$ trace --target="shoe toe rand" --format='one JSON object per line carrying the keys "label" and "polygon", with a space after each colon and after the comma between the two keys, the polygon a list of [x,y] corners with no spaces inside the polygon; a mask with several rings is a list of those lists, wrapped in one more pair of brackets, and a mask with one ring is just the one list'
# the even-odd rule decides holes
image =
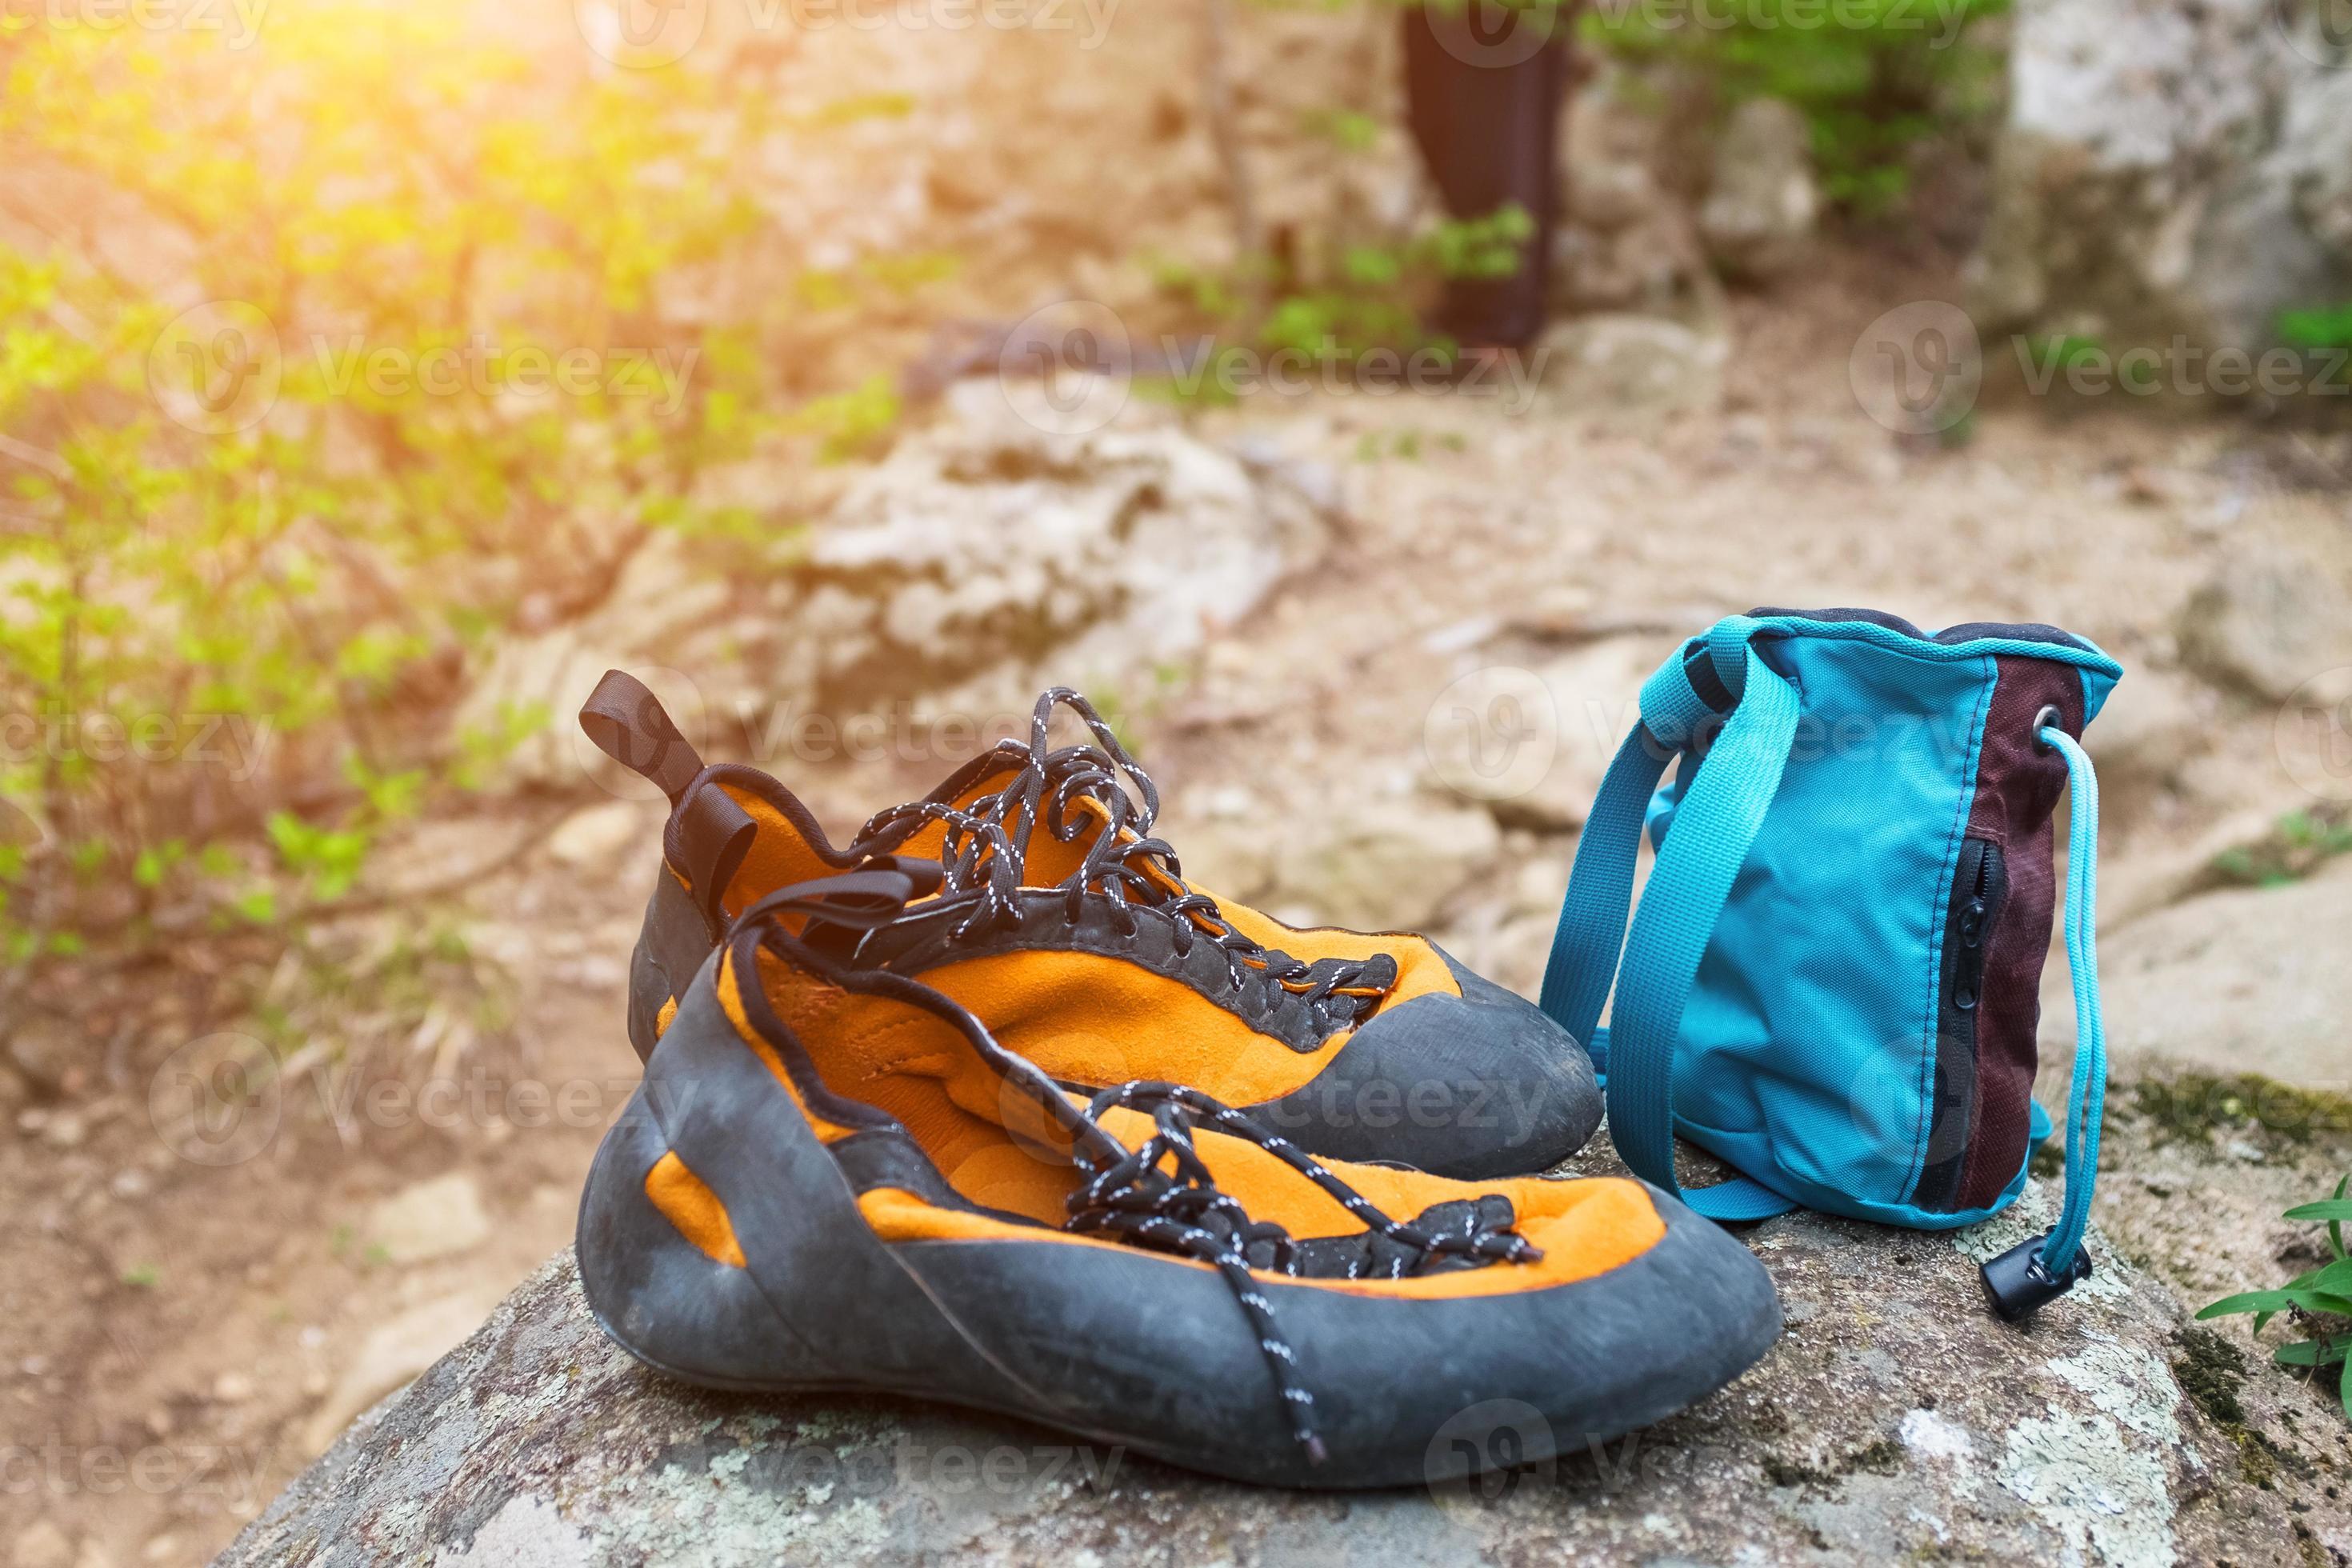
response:
{"label": "shoe toe rand", "polygon": [[1251,1325],[1217,1274],[1157,1255],[1042,1243],[908,1242],[898,1249],[964,1332],[1031,1385],[1055,1389],[1062,1408],[1013,1412],[1094,1434],[1191,1468],[1264,1484],[1354,1488],[1442,1482],[1482,1466],[1493,1445],[1448,1438],[1510,1425],[1514,1458],[1531,1462],[1587,1448],[1670,1415],[1734,1379],[1769,1350],[1781,1328],[1777,1295],[1760,1262],[1722,1229],[1654,1192],[1667,1231],[1645,1254],[1600,1276],[1543,1289],[1475,1297],[1400,1300],[1261,1278],[1307,1390],[1330,1459],[1310,1467],[1290,1433]]}
{"label": "shoe toe rand", "polygon": [[1382,1009],[1355,1031],[1315,1078],[1285,1096],[1245,1108],[1251,1115],[1316,1153],[1333,1159],[1396,1163],[1466,1181],[1536,1173],[1554,1167],[1583,1146],[1601,1124],[1604,1101],[1588,1055],[1566,1031],[1528,1000],[1478,975],[1438,948],[1459,984],[1460,995],[1427,994]]}

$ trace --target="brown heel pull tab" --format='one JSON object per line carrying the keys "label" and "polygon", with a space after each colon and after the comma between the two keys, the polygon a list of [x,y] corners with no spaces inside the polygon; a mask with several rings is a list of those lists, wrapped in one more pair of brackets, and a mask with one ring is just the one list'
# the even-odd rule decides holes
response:
{"label": "brown heel pull tab", "polygon": [[675,805],[702,769],[702,762],[650,689],[635,678],[616,669],[605,672],[578,714],[583,731],[610,757],[655,784]]}
{"label": "brown heel pull tab", "polygon": [[665,838],[665,858],[684,879],[714,942],[724,929],[723,895],[748,853],[757,830],[755,821],[715,783],[693,787],[704,770],[701,757],[679,731],[654,693],[635,678],[616,669],[605,672],[578,715],[583,732],[609,756],[657,785],[674,806]]}
{"label": "brown heel pull tab", "polygon": [[746,857],[757,832],[757,823],[716,783],[708,783],[690,793],[674,812],[664,847],[670,862],[684,877],[713,941],[723,935],[727,922],[722,899]]}

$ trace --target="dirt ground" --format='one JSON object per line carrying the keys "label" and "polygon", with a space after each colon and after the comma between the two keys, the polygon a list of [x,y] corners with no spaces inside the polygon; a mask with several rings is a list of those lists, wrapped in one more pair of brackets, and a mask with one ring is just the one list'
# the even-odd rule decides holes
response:
{"label": "dirt ground", "polygon": [[[1990,405],[1959,447],[1903,442],[1860,414],[1848,383],[1848,351],[1865,322],[1908,299],[1951,296],[1956,281],[1856,249],[1777,297],[1736,299],[1722,409],[1621,420],[1546,405],[1517,418],[1459,396],[1319,396],[1207,416],[1200,428],[1213,442],[1255,430],[1342,473],[1349,537],[1134,713],[1144,758],[1173,802],[1163,826],[1181,851],[1210,798],[1228,803],[1215,837],[1277,839],[1349,792],[1399,793],[1424,775],[1423,731],[1438,692],[1465,672],[1614,629],[1657,643],[1750,604],[1883,605],[1930,627],[1969,618],[2048,621],[2088,634],[2133,667],[2172,662],[2175,608],[2230,551],[2284,542],[2342,568],[2352,474],[2326,485],[2329,449],[2235,422],[2166,422],[2130,410]],[[587,793],[433,826],[404,854],[504,866],[452,900],[511,1008],[511,1025],[473,1043],[425,1037],[375,1079],[452,1095],[377,1101],[326,1065],[253,1104],[250,1122],[205,1144],[249,1156],[210,1165],[174,1151],[150,1106],[167,1042],[147,1037],[137,996],[91,998],[92,1070],[62,1106],[13,1109],[0,1152],[0,1435],[7,1454],[0,1534],[26,1563],[200,1563],[316,1453],[383,1374],[453,1342],[495,1300],[570,1237],[580,1176],[635,1076],[621,1022],[625,963],[652,868],[657,816],[642,805],[632,842],[564,861],[541,841],[546,823],[604,800]],[[2214,762],[2189,786],[2124,802],[2108,820],[2108,885],[2179,858],[2231,813],[2277,808],[2261,713],[2224,714]],[[1439,932],[1466,959],[1526,989],[1540,976],[1529,913],[1564,885],[1570,837],[1514,830],[1504,841],[1512,871],[1453,897]],[[887,765],[795,776],[835,830],[933,783],[925,768]],[[198,947],[173,954],[164,985],[199,985],[215,959]],[[471,1177],[472,1199],[436,1184],[404,1215],[384,1201],[452,1173]],[[421,936],[438,916],[405,908],[389,920]],[[136,990],[159,981],[134,972],[105,983]]]}

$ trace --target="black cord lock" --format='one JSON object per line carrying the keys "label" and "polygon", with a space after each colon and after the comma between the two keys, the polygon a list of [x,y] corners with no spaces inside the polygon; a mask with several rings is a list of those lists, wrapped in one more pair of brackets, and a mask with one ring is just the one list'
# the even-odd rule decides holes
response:
{"label": "black cord lock", "polygon": [[2063,1271],[2053,1274],[2043,1264],[2040,1254],[2049,1237],[2033,1237],[1983,1264],[1979,1272],[1993,1310],[2005,1321],[2019,1322],[2092,1274],[2093,1268],[2088,1247],[2078,1244],[2073,1260]]}

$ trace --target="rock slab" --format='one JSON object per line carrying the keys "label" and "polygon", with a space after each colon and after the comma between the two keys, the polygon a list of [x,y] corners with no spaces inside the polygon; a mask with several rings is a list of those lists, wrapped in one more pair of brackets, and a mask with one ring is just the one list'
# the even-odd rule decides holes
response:
{"label": "rock slab", "polygon": [[1761,280],[1785,277],[1802,266],[1811,248],[1822,200],[1812,170],[1811,129],[1801,112],[1785,101],[1759,97],[1735,108],[1717,143],[1708,193],[1699,213],[1699,227],[1711,258],[1732,276]]}
{"label": "rock slab", "polygon": [[[2238,888],[2208,893],[2137,921],[2101,945],[2103,997],[2110,1053],[2119,1070],[2188,1069],[2221,1077],[2253,1073],[2301,1087],[2341,1091],[2352,1088],[2352,1050],[2347,1047],[2346,1019],[2352,1015],[2352,971],[2344,961],[2352,945],[2352,858],[2338,858],[2303,881],[2278,888]],[[2062,961],[2044,972],[2044,1042],[2072,1038],[2070,991]]]}
{"label": "rock slab", "polygon": [[2181,1392],[2179,1311],[2166,1292],[2095,1240],[2100,1274],[2024,1331],[1991,1320],[1979,1296],[1975,1263],[2049,1221],[2052,1194],[2037,1181],[2014,1214],[1952,1237],[1903,1232],[1812,1215],[1788,1215],[1747,1233],[1780,1288],[1790,1326],[1779,1346],[1744,1379],[1678,1417],[1612,1444],[1562,1443],[1569,1458],[1459,1489],[1322,1495],[1266,1490],[1201,1478],[1031,1427],[911,1403],[848,1397],[752,1398],[691,1390],[641,1367],[604,1339],[587,1313],[568,1252],[551,1261],[458,1350],[360,1421],[228,1548],[222,1563],[733,1563],[884,1562],[1151,1563],[1707,1563],[2064,1562],[2160,1568],[2178,1563],[2295,1561],[2300,1543],[2330,1539],[2345,1523],[2312,1511],[2300,1537],[2290,1497],[2242,1480],[2240,1452]]}
{"label": "rock slab", "polygon": [[1979,326],[2095,334],[2164,345],[2176,332],[2200,345],[2258,348],[2277,342],[2279,313],[2343,298],[2352,289],[2352,77],[2341,37],[2330,37],[2324,7],[2274,0],[2028,0],[2018,6],[2011,58],[2008,120],[1996,151],[1991,215],[1975,290]]}

